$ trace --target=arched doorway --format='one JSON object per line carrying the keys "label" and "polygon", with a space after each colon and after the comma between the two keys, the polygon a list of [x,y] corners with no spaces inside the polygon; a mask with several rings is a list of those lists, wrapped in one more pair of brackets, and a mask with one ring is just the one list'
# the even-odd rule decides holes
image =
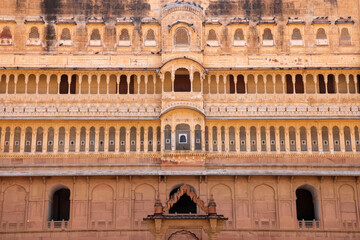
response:
{"label": "arched doorway", "polygon": [[296,201],[297,219],[300,221],[304,220],[307,221],[320,220],[319,217],[319,209],[316,189],[311,186],[307,185],[303,185],[296,190]]}
{"label": "arched doorway", "polygon": [[[183,214],[196,214],[197,212],[197,208],[196,203],[192,201],[190,197],[185,193],[180,198],[169,210],[169,214],[176,214],[174,213]],[[177,193],[180,188],[180,187],[181,186],[177,187],[171,191],[169,196],[170,198],[176,193]]]}
{"label": "arched doorway", "polygon": [[179,68],[181,69],[176,70],[175,75],[174,88],[174,92],[190,92],[191,90],[191,85],[189,72],[188,70],[184,68]]}
{"label": "arched doorway", "polygon": [[172,234],[168,239],[169,240],[198,240],[200,239],[196,237],[196,235],[188,231],[182,230],[183,231],[179,231]]}
{"label": "arched doorway", "polygon": [[62,188],[56,191],[55,191],[53,195],[52,194],[51,209],[50,220],[57,221],[67,221],[69,220],[70,210],[70,190],[66,188]]}

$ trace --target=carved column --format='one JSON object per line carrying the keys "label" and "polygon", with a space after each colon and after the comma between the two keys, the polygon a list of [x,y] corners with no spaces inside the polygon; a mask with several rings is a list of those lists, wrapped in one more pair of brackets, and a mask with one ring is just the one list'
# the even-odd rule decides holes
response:
{"label": "carved column", "polygon": [[275,138],[276,152],[279,153],[280,151],[280,144],[281,146],[280,141],[279,127],[277,126],[273,127],[275,128]]}
{"label": "carved column", "polygon": [[36,150],[37,140],[36,142],[37,130],[35,127],[32,131],[31,146],[31,151],[33,154]]}
{"label": "carved column", "polygon": [[87,128],[86,130],[86,134],[85,145],[86,143],[85,148],[85,152],[87,153],[89,152],[90,144],[90,128]]}
{"label": "carved column", "polygon": [[54,141],[53,145],[54,143],[53,147],[54,153],[57,153],[58,151],[59,135],[59,128],[55,126],[54,129]]}
{"label": "carved column", "polygon": [[104,152],[108,152],[109,142],[109,128],[105,127],[104,128]]}
{"label": "carved column", "polygon": [[70,129],[67,127],[65,127],[65,135],[64,152],[67,153],[69,152],[69,148],[70,134]]}
{"label": "carved column", "polygon": [[296,150],[298,153],[302,151],[301,150],[302,143],[300,139],[300,128],[296,127],[295,128],[296,145]]}
{"label": "carved column", "polygon": [[115,126],[115,138],[114,142],[115,146],[115,152],[119,152],[120,146],[120,128],[116,128]]}
{"label": "carved column", "polygon": [[131,126],[130,126],[126,128],[126,143],[125,141],[126,152],[130,152],[130,144],[131,146],[130,139],[130,130]]}
{"label": "carved column", "polygon": [[176,139],[175,134],[176,132],[174,128],[171,128],[171,150],[174,151],[175,151],[176,147]]}

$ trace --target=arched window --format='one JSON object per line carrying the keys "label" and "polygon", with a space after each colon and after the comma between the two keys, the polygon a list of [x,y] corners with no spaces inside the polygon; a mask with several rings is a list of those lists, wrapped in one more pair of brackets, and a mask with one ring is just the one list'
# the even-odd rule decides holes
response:
{"label": "arched window", "polygon": [[343,28],[341,29],[340,40],[340,46],[351,46],[351,37],[347,28]]}
{"label": "arched window", "polygon": [[130,37],[127,29],[122,29],[121,32],[120,37],[120,41],[126,41],[130,40]]}
{"label": "arched window", "polygon": [[176,140],[177,138],[176,145],[176,150],[190,150],[190,126],[187,124],[178,124],[176,127]]}
{"label": "arched window", "polygon": [[209,30],[207,38],[207,45],[210,46],[219,46],[219,43],[216,32],[214,32],[216,31],[212,29],[210,30]]}
{"label": "arched window", "polygon": [[0,34],[0,45],[11,45],[12,43],[12,35],[9,27],[5,26]]}
{"label": "arched window", "polygon": [[217,37],[215,30],[212,29],[210,30],[209,31],[207,40],[213,41],[217,41],[218,40]]}
{"label": "arched window", "polygon": [[175,75],[174,88],[174,92],[190,92],[191,90],[191,84],[189,72],[187,69],[182,68],[177,70],[176,69]]}
{"label": "arched window", "polygon": [[234,36],[234,40],[233,45],[236,46],[246,46],[246,41],[244,36],[243,31],[242,29],[237,29],[235,32]]}
{"label": "arched window", "polygon": [[39,35],[38,28],[36,27],[32,27],[29,34],[29,39],[39,39]]}
{"label": "arched window", "polygon": [[145,46],[156,46],[156,40],[154,30],[150,29],[149,29],[146,34],[145,41]]}
{"label": "arched window", "polygon": [[175,32],[174,43],[175,41],[175,46],[188,46],[190,45],[190,41],[188,32],[185,28],[181,27],[179,27]]}
{"label": "arched window", "polygon": [[263,46],[273,46],[274,44],[273,35],[270,29],[268,28],[266,28],[263,33]]}
{"label": "arched window", "polygon": [[[299,187],[296,191],[296,203],[297,217],[298,221],[302,221],[303,220],[307,221],[320,220],[319,217],[320,216],[319,211],[318,194],[316,190],[316,189],[311,186],[307,185],[304,185]],[[313,228],[317,228],[319,226],[312,226]],[[303,226],[299,226],[304,228],[307,226]]]}
{"label": "arched window", "polygon": [[40,45],[41,43],[40,39],[40,35],[37,27],[32,27],[30,30],[29,37],[27,41],[27,45]]}
{"label": "arched window", "polygon": [[70,211],[70,191],[69,189],[64,187],[54,192],[52,196],[51,197],[51,212],[49,220],[52,221],[69,221]]}
{"label": "arched window", "polygon": [[295,92],[298,93],[303,94],[304,92],[304,86],[303,79],[302,75],[298,74],[297,74],[295,78]]}
{"label": "arched window", "polygon": [[72,45],[71,34],[69,29],[67,28],[63,28],[61,34],[60,39],[59,46],[70,46]]}
{"label": "arched window", "polygon": [[297,28],[296,27],[293,31],[291,38],[291,45],[294,46],[303,46],[303,41],[301,33],[299,29]]}
{"label": "arched window", "polygon": [[67,28],[65,28],[62,30],[61,37],[60,39],[64,41],[68,41],[69,39],[71,42],[71,34],[69,29]]}
{"label": "arched window", "polygon": [[201,150],[202,148],[202,134],[201,127],[200,125],[196,125],[195,128],[195,150]]}
{"label": "arched window", "polygon": [[90,39],[90,46],[101,46],[101,38],[100,33],[98,29],[94,29],[91,34]]}
{"label": "arched window", "polygon": [[131,45],[129,32],[128,31],[127,29],[122,29],[120,34],[119,41],[119,46],[129,46]]}
{"label": "arched window", "polygon": [[63,75],[61,76],[60,87],[60,92],[58,93],[63,94],[68,94],[69,88],[68,77],[67,75]]}
{"label": "arched window", "polygon": [[317,31],[316,36],[316,45],[323,46],[324,46],[328,45],[328,41],[326,33],[324,29],[323,28],[319,28]]}
{"label": "arched window", "polygon": [[166,125],[165,128],[164,134],[164,138],[165,144],[164,142],[165,150],[171,150],[171,127],[170,125]]}
{"label": "arched window", "polygon": [[[183,214],[190,214],[188,213],[196,214],[197,212],[197,208],[196,203],[192,201],[190,197],[185,193],[180,197],[180,198],[169,210],[169,214],[176,214],[174,213]],[[179,191],[180,187],[177,187],[171,191],[169,195],[170,199],[172,198],[174,194],[175,194]],[[193,188],[191,187],[193,192],[195,192]]]}

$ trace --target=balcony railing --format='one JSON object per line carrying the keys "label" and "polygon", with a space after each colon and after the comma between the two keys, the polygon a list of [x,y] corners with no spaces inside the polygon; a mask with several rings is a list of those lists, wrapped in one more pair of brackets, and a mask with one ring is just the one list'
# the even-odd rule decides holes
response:
{"label": "balcony railing", "polygon": [[302,220],[298,222],[299,226],[299,229],[319,229],[320,227],[320,221],[315,220],[311,221],[308,221]]}
{"label": "balcony railing", "polygon": [[47,224],[47,228],[50,229],[68,229],[69,227],[69,221],[61,220],[63,221],[48,221]]}

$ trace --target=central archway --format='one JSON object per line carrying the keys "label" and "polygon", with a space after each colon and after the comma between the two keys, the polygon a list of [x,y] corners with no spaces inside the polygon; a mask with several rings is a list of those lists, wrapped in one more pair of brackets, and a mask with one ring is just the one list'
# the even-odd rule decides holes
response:
{"label": "central archway", "polygon": [[[197,208],[196,203],[186,194],[188,193],[184,193],[180,198],[169,210],[169,214],[176,214],[174,213],[183,214],[196,214],[197,212]],[[178,192],[180,188],[180,187],[181,186],[177,187],[170,192],[169,196],[170,200],[172,198],[174,194]]]}
{"label": "central archway", "polygon": [[169,240],[198,240],[200,239],[196,237],[196,235],[188,231],[182,230],[183,231],[179,231],[172,234],[168,239]]}
{"label": "central archway", "polygon": [[179,68],[175,73],[174,87],[174,91],[177,92],[190,92],[191,90],[191,86],[190,75],[188,70],[184,68]]}

